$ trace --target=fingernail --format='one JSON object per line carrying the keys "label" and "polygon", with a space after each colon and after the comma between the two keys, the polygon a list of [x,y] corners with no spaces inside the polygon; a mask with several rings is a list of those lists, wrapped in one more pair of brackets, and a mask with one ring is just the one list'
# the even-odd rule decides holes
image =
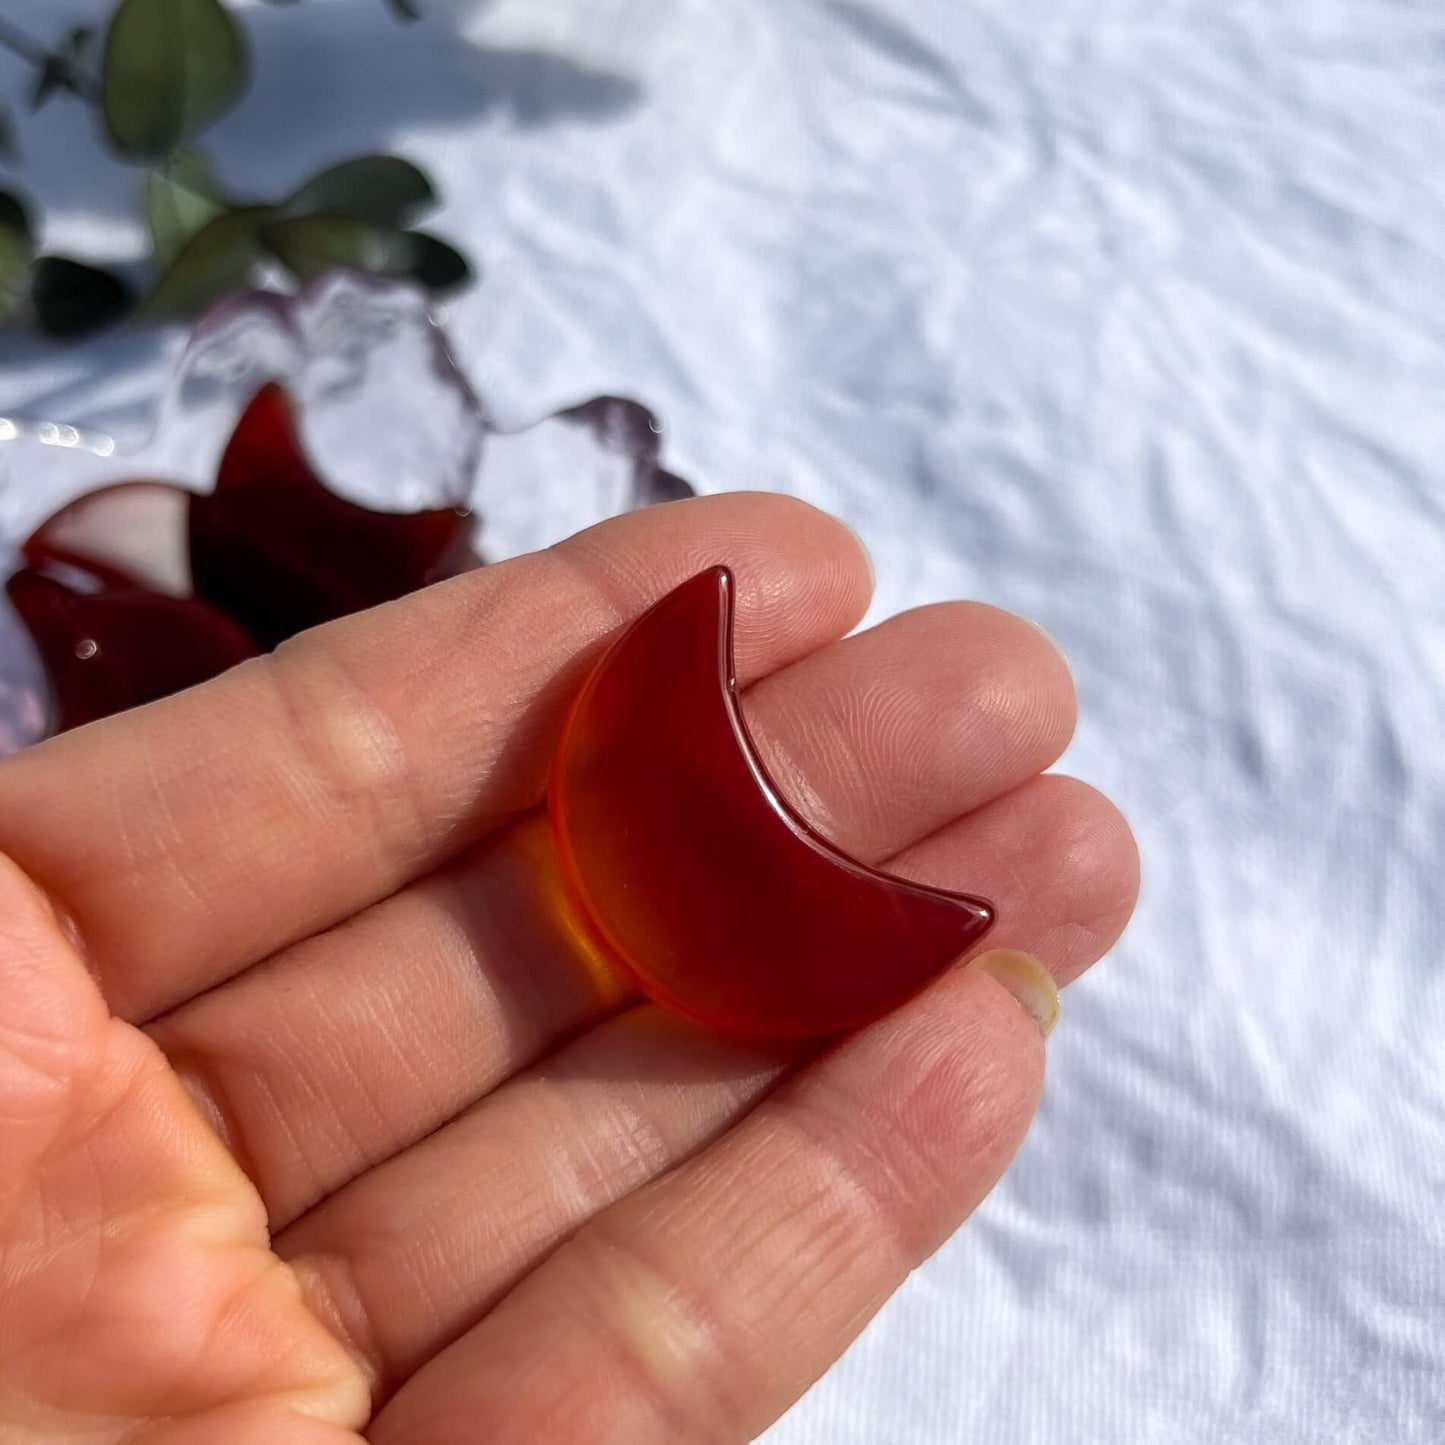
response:
{"label": "fingernail", "polygon": [[990,975],[1011,993],[1038,1027],[1042,1035],[1047,1038],[1057,1023],[1060,1012],[1060,1000],[1052,975],[1041,962],[1029,954],[1016,950],[996,949],[979,956],[971,966]]}

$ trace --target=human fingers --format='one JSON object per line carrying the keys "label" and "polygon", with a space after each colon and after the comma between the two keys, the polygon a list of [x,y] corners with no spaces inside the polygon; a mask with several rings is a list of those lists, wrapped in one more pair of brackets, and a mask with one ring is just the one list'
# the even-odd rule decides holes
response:
{"label": "human fingers", "polygon": [[[332,931],[297,945],[152,1024],[151,1033],[196,1088],[262,1191],[274,1222],[282,1225],[354,1176],[423,1136],[556,1041],[618,1004],[623,988],[614,971],[577,944],[558,899],[545,828],[533,820],[510,828],[451,867],[420,881]],[[1033,627],[993,608],[954,603],[910,612],[777,671],[747,692],[744,708],[770,767],[811,821],[865,861],[879,862],[1035,774],[1057,756],[1073,726],[1073,692],[1063,660]]]}
{"label": "human fingers", "polygon": [[733,494],[648,509],[607,522],[546,551],[481,570],[310,633],[203,686],[51,740],[0,764],[0,849],[9,853],[71,915],[113,1012],[142,1021],[224,979],[276,949],[347,917],[406,883],[539,798],[553,738],[580,671],[604,640],[668,589],[707,565],[726,560],[738,577],[738,671],[749,682],[839,636],[855,624],[867,603],[871,576],[857,540],[839,523],[802,503],[769,494]]}

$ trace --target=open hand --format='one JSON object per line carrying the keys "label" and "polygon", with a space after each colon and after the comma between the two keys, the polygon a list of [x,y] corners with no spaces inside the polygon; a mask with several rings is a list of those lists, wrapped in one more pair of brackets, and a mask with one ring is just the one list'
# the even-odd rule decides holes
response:
{"label": "open hand", "polygon": [[869,567],[848,531],[783,497],[734,495],[657,507],[311,633],[200,688],[48,742],[0,765],[0,983],[0,1442],[311,1445],[367,1438],[377,1445],[741,1441],[767,1426],[835,1359],[886,1297],[991,1189],[1022,1138],[1041,1088],[1044,1044],[1033,1019],[987,970],[954,968],[890,1017],[831,1046],[755,1045],[713,1036],[630,995],[620,978],[584,960],[549,905],[542,798],[547,763],[566,702],[605,638],[702,566],[727,561],[738,579],[738,668],[751,727],[770,769],[805,815],[850,853],[903,875],[992,897],[1002,918],[989,944],[1038,954],[1064,984],[1110,947],[1134,905],[1137,857],[1113,806],[1081,783],[1042,773],[1069,740],[1075,700],[1064,663],[1041,633],[980,604],[926,607],[844,640],[869,601]]}

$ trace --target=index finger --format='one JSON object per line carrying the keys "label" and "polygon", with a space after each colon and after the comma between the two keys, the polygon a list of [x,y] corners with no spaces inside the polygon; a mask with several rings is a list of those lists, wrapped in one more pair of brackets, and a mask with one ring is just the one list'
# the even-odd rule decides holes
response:
{"label": "index finger", "polygon": [[228,977],[279,947],[349,917],[541,798],[555,731],[580,674],[602,640],[679,582],[718,560],[733,566],[738,584],[738,671],[743,681],[764,675],[849,631],[866,609],[871,583],[866,557],[846,527],[803,503],[767,494],[733,494],[660,506],[606,522],[547,551],[486,568],[385,606],[317,629],[196,689],[51,740],[0,764],[0,852],[8,853],[71,916],[113,1011],[132,1020],[148,1018]]}

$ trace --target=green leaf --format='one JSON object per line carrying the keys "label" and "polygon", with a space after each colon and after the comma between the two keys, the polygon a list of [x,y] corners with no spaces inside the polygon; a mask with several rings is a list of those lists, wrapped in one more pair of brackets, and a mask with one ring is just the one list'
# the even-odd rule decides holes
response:
{"label": "green leaf", "polygon": [[137,312],[138,319],[149,321],[173,320],[193,316],[229,293],[247,284],[256,265],[264,254],[260,236],[261,227],[275,215],[272,207],[249,206],[221,214],[205,225],[190,238]]}
{"label": "green leaf", "polygon": [[0,191],[0,320],[8,315],[27,294],[34,251],[33,233],[28,211],[19,198],[9,192]]}
{"label": "green leaf", "polygon": [[38,328],[47,335],[59,338],[79,338],[116,323],[131,309],[135,299],[131,287],[113,272],[63,257],[46,256],[35,264],[30,294]]}
{"label": "green leaf", "polygon": [[282,218],[264,226],[261,237],[274,256],[303,283],[334,269],[349,269],[380,276],[413,280],[432,291],[452,290],[471,278],[470,265],[452,247],[432,236],[378,226],[351,216],[323,215]]}
{"label": "green leaf", "polygon": [[428,177],[416,166],[400,157],[389,155],[368,155],[340,163],[319,173],[297,190],[281,208],[287,217],[323,213],[352,217],[390,228],[405,227],[436,204],[436,194]]}
{"label": "green leaf", "polygon": [[8,229],[22,237],[28,242],[33,240],[33,226],[28,208],[19,196],[10,191],[0,190],[0,229]]}
{"label": "green leaf", "polygon": [[393,275],[406,263],[401,232],[350,216],[321,214],[277,219],[262,229],[262,240],[274,256],[300,281],[309,281],[333,269],[348,269],[381,275]]}
{"label": "green leaf", "polygon": [[120,0],[107,33],[102,64],[101,101],[107,133],[121,151],[147,157],[163,157],[186,144],[238,102],[250,79],[250,56],[241,31],[219,0]]}
{"label": "green leaf", "polygon": [[156,259],[163,268],[168,267],[195,233],[227,208],[224,197],[205,157],[197,151],[180,152],[166,167],[148,172],[145,185],[144,206],[147,226]]}
{"label": "green leaf", "polygon": [[474,281],[474,274],[467,258],[449,244],[428,233],[411,231],[407,236],[411,253],[408,274],[433,294],[450,294],[463,289]]}

